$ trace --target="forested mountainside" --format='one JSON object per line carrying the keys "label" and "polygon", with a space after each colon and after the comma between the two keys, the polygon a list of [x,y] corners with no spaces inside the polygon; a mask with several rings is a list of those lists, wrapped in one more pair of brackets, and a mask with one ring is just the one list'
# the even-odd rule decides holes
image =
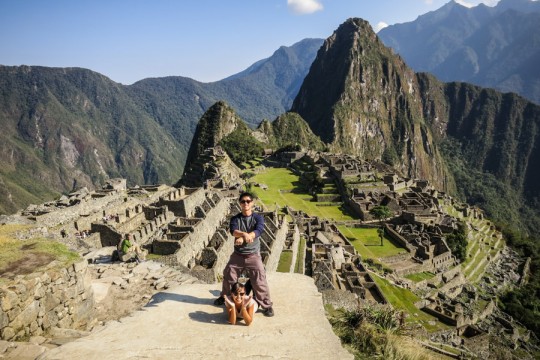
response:
{"label": "forested mountainside", "polygon": [[442,81],[462,81],[486,87],[492,87],[504,92],[515,92],[540,105],[540,71],[537,65],[540,61],[540,2],[528,0],[501,0],[494,8],[481,4],[472,8],[467,8],[453,1],[437,10],[418,17],[415,21],[392,25],[381,30],[378,35],[385,44],[395,50],[415,71],[430,72]]}
{"label": "forested mountainside", "polygon": [[183,77],[171,77],[142,80],[130,86],[118,84],[98,73],[78,68],[14,67],[0,66],[0,123],[3,129],[0,156],[0,213],[11,213],[31,203],[40,203],[82,186],[93,187],[112,177],[126,177],[130,184],[173,183],[180,178],[196,125],[203,113],[217,100],[225,100],[232,104],[252,126],[266,118],[271,120],[288,109],[322,41],[318,39],[306,39],[290,47],[281,47],[270,58],[259,61],[245,71],[234,76],[214,83],[203,83]]}
{"label": "forested mountainside", "polygon": [[0,146],[0,212],[9,213],[31,202],[40,203],[61,192],[85,186],[103,183],[104,179],[111,177],[128,177],[131,183],[151,183],[174,178],[182,170],[181,161],[185,157],[178,143],[126,93],[124,87],[97,73],[88,70],[75,68],[59,69],[21,66],[17,67],[0,67],[0,121],[2,128]]}
{"label": "forested mountainside", "polygon": [[227,161],[215,161],[207,155],[208,148],[221,147],[238,166],[244,162],[261,156],[265,149],[280,150],[286,148],[300,147],[304,149],[323,150],[325,145],[311,130],[306,122],[297,113],[285,113],[276,118],[273,122],[263,121],[256,130],[251,129],[238,115],[235,110],[223,101],[219,101],[210,107],[201,118],[197,125],[194,138],[190,147],[183,175],[178,184],[190,187],[203,186],[205,180],[214,180],[217,175],[237,172]]}

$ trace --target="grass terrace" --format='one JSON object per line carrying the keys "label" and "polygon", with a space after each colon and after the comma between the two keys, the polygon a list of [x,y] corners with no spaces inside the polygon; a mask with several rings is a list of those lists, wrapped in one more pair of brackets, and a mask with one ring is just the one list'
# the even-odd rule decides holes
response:
{"label": "grass terrace", "polygon": [[[264,190],[256,188],[257,195],[269,210],[274,210],[276,205],[280,208],[288,206],[296,210],[301,210],[311,216],[316,216],[323,218],[337,220],[354,220],[355,218],[348,213],[341,205],[337,205],[326,203],[318,203],[312,200],[312,195],[308,194],[306,190],[302,188],[298,176],[293,173],[289,170],[284,168],[266,168],[264,172],[260,173],[253,177],[251,181],[258,183],[262,183],[268,186],[268,190]],[[317,206],[319,205],[327,205],[325,206]]]}
{"label": "grass terrace", "polygon": [[385,257],[387,257],[402,254],[407,252],[407,250],[395,244],[388,238],[384,237],[382,247],[380,244],[380,239],[377,232],[377,228],[356,228],[344,226],[338,226],[339,229],[344,236],[346,236],[351,243],[362,257],[363,258],[382,259],[383,262]]}
{"label": "grass terrace", "polygon": [[422,272],[420,273],[415,273],[406,275],[405,278],[415,282],[419,282],[424,280],[428,280],[434,277],[436,275],[430,272]]}
{"label": "grass terrace", "polygon": [[16,233],[20,231],[26,231],[30,230],[30,226],[20,225],[4,225],[0,227],[0,275],[1,281],[15,277],[17,275],[25,275],[39,270],[50,264],[51,262],[56,261],[56,267],[60,268],[66,267],[80,259],[78,254],[67,249],[66,246],[56,241],[37,237],[24,240],[20,240],[16,238]]}
{"label": "grass terrace", "polygon": [[298,255],[296,261],[294,272],[297,273],[303,274],[304,272],[303,256],[306,246],[306,241],[305,237],[301,236],[300,239],[298,246]]}
{"label": "grass terrace", "polygon": [[286,273],[290,272],[293,254],[292,251],[282,251],[280,257],[279,264],[278,262],[277,272],[281,272]]}
{"label": "grass terrace", "polygon": [[399,287],[393,285],[385,279],[381,278],[373,273],[372,276],[375,282],[384,294],[390,304],[396,309],[403,310],[409,314],[406,321],[408,323],[418,324],[424,327],[428,332],[432,332],[450,329],[450,327],[438,321],[438,319],[418,309],[417,307],[413,304],[421,299],[419,297],[409,290]]}

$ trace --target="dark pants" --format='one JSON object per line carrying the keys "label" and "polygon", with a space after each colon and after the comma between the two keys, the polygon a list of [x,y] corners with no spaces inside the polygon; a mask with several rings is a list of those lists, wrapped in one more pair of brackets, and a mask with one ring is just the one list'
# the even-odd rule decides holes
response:
{"label": "dark pants", "polygon": [[267,308],[273,306],[270,297],[269,289],[266,278],[266,272],[260,254],[241,255],[234,252],[233,253],[224,269],[223,274],[222,295],[230,295],[231,286],[236,282],[244,270],[246,271],[251,283],[256,301],[257,301],[262,308]]}

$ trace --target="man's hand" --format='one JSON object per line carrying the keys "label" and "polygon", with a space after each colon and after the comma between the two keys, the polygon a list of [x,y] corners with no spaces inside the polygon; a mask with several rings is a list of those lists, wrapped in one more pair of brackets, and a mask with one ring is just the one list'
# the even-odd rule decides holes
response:
{"label": "man's hand", "polygon": [[254,241],[255,237],[255,233],[253,232],[249,233],[246,233],[244,238],[245,238],[246,243],[252,243]]}
{"label": "man's hand", "polygon": [[244,242],[245,241],[243,237],[238,237],[240,238],[235,238],[235,243],[233,244],[238,245],[242,245]]}

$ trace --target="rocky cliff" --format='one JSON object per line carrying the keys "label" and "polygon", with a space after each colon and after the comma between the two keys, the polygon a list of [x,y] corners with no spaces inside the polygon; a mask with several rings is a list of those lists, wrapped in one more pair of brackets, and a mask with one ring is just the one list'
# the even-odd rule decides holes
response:
{"label": "rocky cliff", "polygon": [[445,176],[446,170],[430,128],[423,117],[422,96],[416,74],[397,56],[382,44],[366,21],[359,19],[349,19],[336,30],[323,44],[293,104],[292,111],[299,113],[308,123],[315,134],[331,145],[331,151],[353,154],[368,159],[382,159],[393,165],[405,175],[429,179],[441,188],[446,188]]}

